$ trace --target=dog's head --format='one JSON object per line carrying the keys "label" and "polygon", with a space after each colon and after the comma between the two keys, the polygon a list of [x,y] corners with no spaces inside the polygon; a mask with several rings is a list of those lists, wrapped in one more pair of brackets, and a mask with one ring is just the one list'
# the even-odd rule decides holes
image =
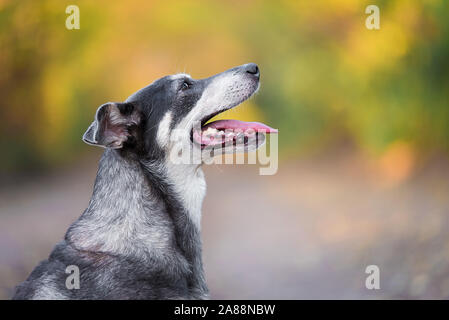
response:
{"label": "dog's head", "polygon": [[207,123],[214,116],[238,105],[250,97],[258,90],[260,75],[257,65],[250,63],[230,69],[214,76],[200,80],[192,79],[188,74],[178,74],[161,78],[130,96],[124,103],[106,103],[99,107],[96,113],[94,121],[89,127],[83,137],[84,141],[90,144],[110,148],[127,150],[150,157],[159,157],[172,153],[176,146],[177,151],[199,151],[200,155],[213,155],[222,152],[236,152],[254,150],[263,144],[265,140],[264,134],[277,131],[261,123],[232,120],[223,120]]}

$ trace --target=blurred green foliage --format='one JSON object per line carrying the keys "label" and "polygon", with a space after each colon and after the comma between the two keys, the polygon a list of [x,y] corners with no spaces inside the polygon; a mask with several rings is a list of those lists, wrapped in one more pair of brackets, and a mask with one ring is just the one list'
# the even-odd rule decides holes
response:
{"label": "blurred green foliage", "polygon": [[[363,1],[355,0],[283,1],[84,1],[42,0],[8,1],[0,0],[0,115],[2,122],[0,129],[0,170],[12,172],[27,169],[36,169],[61,163],[85,150],[81,137],[91,120],[97,106],[108,101],[122,101],[131,93],[164,75],[177,72],[186,72],[197,78],[207,76],[246,62],[258,62],[262,73],[262,88],[256,98],[229,116],[263,119],[272,126],[280,129],[279,141],[282,149],[297,152],[306,152],[326,148],[341,141],[348,141],[361,150],[373,155],[381,154],[398,140],[405,143],[417,154],[424,156],[434,151],[449,152],[449,2],[442,0]],[[381,30],[373,31],[365,28],[365,7],[375,2],[380,8]],[[67,30],[65,7],[72,4],[80,6],[81,30]]]}

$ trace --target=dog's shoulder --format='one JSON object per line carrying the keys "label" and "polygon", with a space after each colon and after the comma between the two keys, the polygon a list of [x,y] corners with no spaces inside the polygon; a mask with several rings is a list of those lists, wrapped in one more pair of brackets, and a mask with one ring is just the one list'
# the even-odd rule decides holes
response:
{"label": "dog's shoulder", "polygon": [[38,266],[34,268],[34,269],[26,280],[15,288],[15,292],[12,299],[19,300],[27,300],[32,299],[43,300],[68,299],[65,295],[58,290],[58,283],[57,279],[62,277],[64,271],[61,272],[63,265],[59,260],[52,259],[48,259],[40,262]]}
{"label": "dog's shoulder", "polygon": [[[174,299],[188,297],[189,293],[187,284],[184,276],[171,277],[165,272],[156,268],[151,263],[122,256],[114,256],[104,253],[78,250],[66,241],[62,241],[56,245],[48,259],[40,263],[32,272],[26,281],[17,286],[13,298],[19,300],[27,300],[31,299],[44,300],[87,299],[151,299],[170,298]],[[72,280],[74,275],[78,277],[79,287],[72,287],[67,285],[67,281]]]}

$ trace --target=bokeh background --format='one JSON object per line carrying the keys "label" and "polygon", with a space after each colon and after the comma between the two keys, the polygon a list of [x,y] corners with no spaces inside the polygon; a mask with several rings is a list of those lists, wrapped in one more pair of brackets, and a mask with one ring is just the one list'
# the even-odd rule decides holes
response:
{"label": "bokeh background", "polygon": [[[186,72],[197,78],[208,76],[247,62],[257,62],[261,70],[262,89],[256,97],[221,117],[263,121],[279,129],[280,160],[278,174],[271,176],[258,176],[258,166],[241,165],[206,166],[208,190],[203,209],[204,262],[212,298],[338,298],[395,298],[449,298],[449,3],[443,0],[361,1],[355,0],[283,1],[86,1],[70,0],[16,1],[0,0],[0,298],[9,298],[15,285],[24,280],[38,262],[46,257],[68,227],[82,212],[88,203],[101,150],[82,144],[81,137],[99,105],[108,101],[122,101],[134,91],[167,74]],[[365,267],[372,264],[378,265],[381,273],[381,290],[366,290],[365,285]],[[65,29],[66,7],[72,3],[80,7],[80,30]],[[367,30],[365,9],[371,3],[380,7],[380,30]]]}

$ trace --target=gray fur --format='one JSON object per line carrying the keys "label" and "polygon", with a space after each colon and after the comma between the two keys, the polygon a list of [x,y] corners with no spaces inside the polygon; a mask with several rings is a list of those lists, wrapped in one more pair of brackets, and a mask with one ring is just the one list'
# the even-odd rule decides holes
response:
{"label": "gray fur", "polygon": [[[186,79],[193,82],[191,91],[182,91],[178,89],[187,75],[180,75],[162,78],[129,97],[125,103],[108,103],[98,109],[94,121],[84,135],[84,140],[90,144],[102,146],[106,149],[100,161],[92,196],[87,208],[78,220],[70,226],[63,241],[57,244],[47,260],[40,263],[33,271],[25,282],[17,286],[13,299],[204,299],[208,297],[201,255],[200,219],[202,202],[205,194],[205,181],[201,166],[190,164],[175,166],[166,159],[170,146],[164,138],[173,128],[182,126],[190,130],[191,122],[233,106],[248,98],[258,87],[258,68],[251,64],[235,68],[213,77],[201,80]],[[70,289],[66,287],[66,268],[70,265],[76,265],[80,271],[80,289]],[[230,97],[215,103],[217,110],[206,110],[205,101],[212,101],[217,95],[216,90],[225,90],[221,96]],[[234,81],[244,81],[243,92],[235,91]],[[257,70],[257,75],[247,75],[248,69]],[[168,122],[158,127],[163,119]],[[228,89],[232,87],[232,95],[228,94]],[[219,88],[223,82],[227,88]],[[204,96],[205,90],[209,96]]]}

